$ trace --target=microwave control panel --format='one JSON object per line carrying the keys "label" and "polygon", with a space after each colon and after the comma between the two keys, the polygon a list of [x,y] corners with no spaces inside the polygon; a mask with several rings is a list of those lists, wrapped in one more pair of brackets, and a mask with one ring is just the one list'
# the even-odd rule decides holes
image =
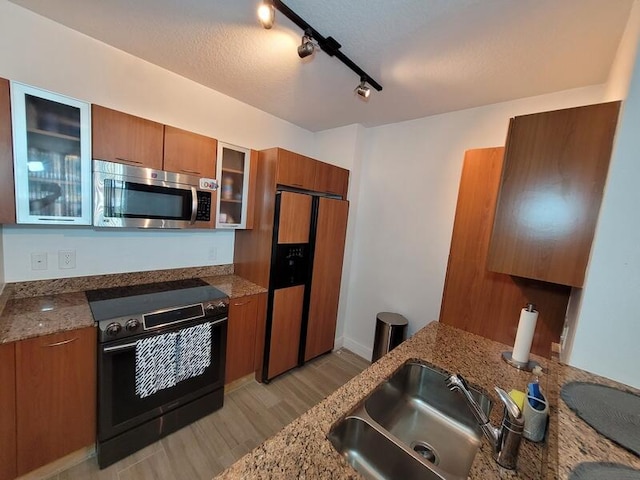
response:
{"label": "microwave control panel", "polygon": [[197,191],[197,205],[196,221],[203,221],[208,222],[211,218],[211,210],[212,196],[211,192]]}

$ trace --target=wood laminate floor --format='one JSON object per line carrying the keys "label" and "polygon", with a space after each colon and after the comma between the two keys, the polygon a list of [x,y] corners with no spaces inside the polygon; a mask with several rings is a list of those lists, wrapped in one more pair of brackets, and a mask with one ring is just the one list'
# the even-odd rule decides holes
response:
{"label": "wood laminate floor", "polygon": [[146,480],[204,479],[209,480],[320,401],[367,367],[369,362],[344,349],[318,358],[275,379],[267,385],[250,381],[228,393],[222,409],[176,432],[105,469],[99,471],[95,456],[73,467],[46,478],[50,480]]}

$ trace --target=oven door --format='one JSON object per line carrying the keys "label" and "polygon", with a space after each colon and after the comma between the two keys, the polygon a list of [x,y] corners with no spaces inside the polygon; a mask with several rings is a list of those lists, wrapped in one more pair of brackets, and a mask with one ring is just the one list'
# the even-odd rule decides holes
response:
{"label": "oven door", "polygon": [[[109,343],[99,345],[98,354],[98,441],[104,441],[207,394],[216,389],[224,387],[224,378],[226,351],[227,317],[220,319],[201,319],[183,324],[178,328],[171,328]],[[172,387],[161,390],[149,396],[142,398],[135,393],[136,349],[136,340],[163,333],[170,333],[199,324],[212,322],[211,350],[211,363],[202,374],[182,381]]]}

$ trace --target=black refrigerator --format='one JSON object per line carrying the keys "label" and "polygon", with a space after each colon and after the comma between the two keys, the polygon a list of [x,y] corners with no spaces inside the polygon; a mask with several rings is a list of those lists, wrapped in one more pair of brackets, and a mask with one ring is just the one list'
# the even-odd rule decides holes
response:
{"label": "black refrigerator", "polygon": [[262,381],[268,381],[278,375],[333,349],[334,342],[349,202],[331,197],[281,190],[276,195],[265,338],[265,344],[262,373]]}

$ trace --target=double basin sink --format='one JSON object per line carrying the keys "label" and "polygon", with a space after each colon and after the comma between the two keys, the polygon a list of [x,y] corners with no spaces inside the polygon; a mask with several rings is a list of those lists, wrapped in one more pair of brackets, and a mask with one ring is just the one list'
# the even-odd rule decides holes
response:
{"label": "double basin sink", "polygon": [[[331,429],[328,438],[336,450],[345,456],[348,463],[366,479],[394,479],[451,480],[467,478],[482,441],[482,433],[463,396],[449,390],[444,382],[450,374],[436,367],[413,361],[409,361],[402,366],[386,381],[380,385]],[[490,396],[476,388],[471,387],[472,394],[488,416],[491,406]]]}

